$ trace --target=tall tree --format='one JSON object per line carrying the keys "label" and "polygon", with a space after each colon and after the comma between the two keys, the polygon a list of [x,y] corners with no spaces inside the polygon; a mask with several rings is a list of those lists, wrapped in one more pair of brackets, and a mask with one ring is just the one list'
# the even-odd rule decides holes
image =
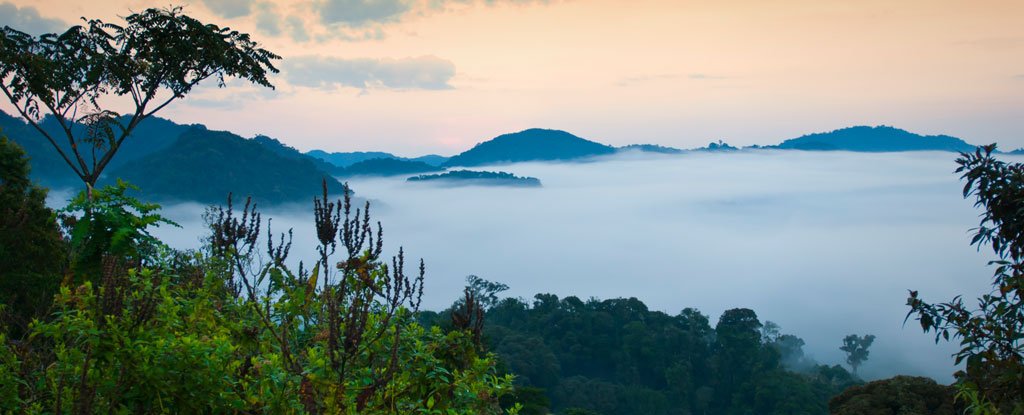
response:
{"label": "tall tree", "polygon": [[839,348],[847,354],[847,362],[851,367],[854,375],[856,375],[858,367],[869,358],[869,349],[875,339],[874,335],[859,336],[855,334],[850,334],[843,339],[843,345]]}
{"label": "tall tree", "polygon": [[964,182],[963,197],[975,197],[975,206],[985,209],[970,244],[980,247],[988,243],[997,258],[989,263],[995,266],[991,291],[978,297],[977,306],[967,306],[960,295],[946,303],[932,304],[924,301],[917,291],[911,291],[907,304],[910,308],[907,318],[915,314],[924,331],[935,331],[935,341],[959,339],[961,348],[955,355],[956,363],[966,362],[965,371],[957,373],[964,396],[973,397],[976,404],[993,406],[1006,413],[1024,413],[1024,214],[1024,164],[1004,162],[995,158],[996,144],[976,148],[974,153],[962,153],[956,161],[959,166],[956,171]]}
{"label": "tall tree", "polygon": [[[17,110],[49,143],[85,185],[89,195],[103,171],[125,140],[140,122],[188,93],[201,82],[213,78],[223,88],[225,77],[236,77],[262,86],[274,88],[267,78],[268,72],[278,72],[271,62],[280,57],[260,47],[246,34],[202,22],[183,14],[180,7],[168,9],[150,9],[127,16],[123,26],[96,20],[83,20],[85,24],[72,27],[61,34],[46,34],[36,37],[7,26],[0,29],[0,88]],[[105,107],[112,96],[129,96],[134,109],[124,119],[116,112]],[[52,116],[60,126],[63,137],[52,135],[40,126],[41,120],[47,115]]]}
{"label": "tall tree", "polygon": [[58,289],[64,264],[65,248],[53,211],[45,206],[46,190],[35,185],[29,179],[29,164],[24,152],[18,145],[0,135],[0,306],[0,323],[5,323],[16,338],[24,334],[32,318],[40,316],[50,306],[52,298]]}

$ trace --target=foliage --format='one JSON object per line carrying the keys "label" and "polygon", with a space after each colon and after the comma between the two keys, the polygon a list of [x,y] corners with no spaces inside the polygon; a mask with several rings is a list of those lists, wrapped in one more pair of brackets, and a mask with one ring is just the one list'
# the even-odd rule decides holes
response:
{"label": "foliage", "polygon": [[914,314],[925,332],[935,331],[935,341],[959,339],[961,348],[955,355],[956,363],[966,362],[965,371],[956,374],[969,390],[977,392],[979,401],[990,402],[1005,413],[1024,413],[1024,297],[1024,214],[1024,164],[1002,162],[993,156],[995,144],[979,148],[974,153],[964,153],[956,160],[959,165],[956,171],[965,182],[963,193],[964,198],[975,196],[975,206],[983,208],[982,218],[970,243],[979,247],[988,244],[998,259],[989,262],[995,267],[992,283],[992,291],[979,297],[977,308],[969,308],[959,295],[947,303],[931,304],[921,299],[917,291],[911,291],[907,303],[910,308],[907,318]]}
{"label": "foliage", "polygon": [[[780,335],[772,343],[761,337],[761,324],[752,310],[742,309],[728,310],[714,329],[710,324],[708,317],[689,307],[675,316],[649,309],[637,299],[581,300],[575,297],[560,298],[550,294],[537,294],[531,304],[516,298],[502,298],[485,312],[484,341],[499,357],[504,370],[515,373],[518,391],[524,412],[543,413],[542,406],[555,413],[632,414],[748,413],[769,414],[825,414],[828,398],[856,382],[844,368],[807,364],[804,372],[790,372],[782,366],[775,342],[786,341],[786,347],[795,347],[791,354],[802,355],[802,340],[790,335]],[[423,323],[446,327],[446,312],[423,314]],[[469,288],[501,285],[472,277]],[[535,395],[538,390],[543,392],[548,402]],[[462,302],[457,302],[451,313],[456,311]]]}
{"label": "foliage", "polygon": [[45,313],[58,289],[65,262],[65,246],[53,212],[45,206],[46,190],[30,183],[28,161],[19,146],[0,136],[0,321],[8,325],[14,338],[19,338],[26,330],[31,319]]}
{"label": "foliage", "polygon": [[870,335],[859,336],[855,334],[850,334],[843,339],[843,345],[839,349],[847,354],[847,362],[851,367],[855,375],[857,372],[857,368],[867,360],[869,356],[869,349],[875,339],[874,335]]}
{"label": "foliage", "polygon": [[112,255],[130,263],[145,266],[146,259],[153,258],[159,249],[164,248],[163,244],[149,233],[148,228],[165,224],[173,226],[179,226],[158,214],[159,204],[146,203],[127,195],[128,190],[138,189],[125,182],[118,180],[116,184],[93,190],[91,198],[84,193],[80,193],[64,208],[60,210],[70,237],[71,265],[78,282],[85,280],[95,280],[101,273],[101,263],[104,256]]}
{"label": "foliage", "polygon": [[963,408],[954,403],[955,387],[939,385],[932,379],[922,377],[899,376],[889,379],[874,381],[864,385],[851,387],[835,397],[829,403],[829,413],[836,415],[886,415],[890,414],[951,415],[963,413]]}
{"label": "foliage", "polygon": [[[495,359],[478,348],[472,332],[423,327],[414,322],[423,283],[423,265],[416,276],[405,275],[403,252],[385,261],[380,226],[372,227],[368,207],[353,210],[350,197],[332,203],[325,198],[315,200],[320,255],[311,271],[300,263],[297,272],[287,266],[291,234],[274,235],[251,202],[239,212],[231,206],[210,210],[211,237],[200,252],[174,252],[149,235],[148,229],[162,221],[152,206],[124,196],[125,184],[118,187],[98,190],[92,202],[81,197],[67,210],[85,213],[72,228],[72,245],[77,258],[99,257],[98,275],[82,278],[74,266],[72,276],[56,296],[53,315],[35,322],[27,341],[15,342],[0,333],[0,412],[49,413],[358,413],[487,414],[500,412],[499,399],[512,391],[512,376],[495,373]],[[331,259],[337,247],[345,254],[339,263]],[[266,239],[265,251],[256,245]]]}
{"label": "foliage", "polygon": [[[0,29],[0,88],[23,117],[47,140],[90,191],[107,165],[139,122],[187,94],[202,81],[212,78],[224,87],[224,77],[234,77],[272,88],[266,73],[278,71],[271,63],[279,56],[261,48],[246,34],[202,22],[183,14],[181,8],[151,9],[125,17],[123,26],[96,20],[83,20],[85,25],[75,26],[60,34],[46,34],[36,37],[6,26]],[[126,121],[118,113],[102,107],[102,98],[110,96],[129,96],[134,108]],[[70,148],[58,145],[58,138],[37,123],[47,113],[57,121]],[[73,132],[75,123],[85,125],[85,131]]]}

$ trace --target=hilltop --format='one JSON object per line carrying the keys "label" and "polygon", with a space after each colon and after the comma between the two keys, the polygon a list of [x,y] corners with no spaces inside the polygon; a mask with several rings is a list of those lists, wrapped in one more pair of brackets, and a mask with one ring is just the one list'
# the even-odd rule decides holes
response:
{"label": "hilltop", "polygon": [[543,129],[529,129],[520,132],[502,135],[478,144],[472,148],[449,159],[444,166],[476,166],[489,164],[531,161],[560,161],[577,159],[614,153],[616,148],[581,138],[564,131]]}

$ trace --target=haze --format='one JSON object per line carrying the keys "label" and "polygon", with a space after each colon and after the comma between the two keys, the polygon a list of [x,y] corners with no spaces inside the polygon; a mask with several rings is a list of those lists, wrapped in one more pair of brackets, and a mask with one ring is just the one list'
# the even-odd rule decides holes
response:
{"label": "haze", "polygon": [[[442,310],[460,295],[465,276],[472,274],[510,285],[507,295],[531,299],[536,292],[599,298],[638,297],[651,308],[674,314],[686,307],[696,307],[715,321],[725,309],[747,307],[806,341],[805,351],[821,363],[842,364],[841,337],[853,333],[879,336],[861,373],[870,380],[900,374],[928,375],[944,382],[951,381],[953,344],[937,344],[912,320],[903,326],[907,289],[919,290],[926,300],[945,301],[960,293],[969,299],[985,292],[992,270],[985,265],[992,255],[969,246],[969,229],[977,225],[979,211],[961,197],[952,152],[882,153],[756,151],[736,153],[692,153],[680,156],[627,155],[586,163],[530,163],[485,167],[541,178],[543,188],[447,187],[405,182],[399,178],[349,180],[359,196],[371,199],[373,216],[384,224],[385,250],[393,254],[403,245],[410,259],[423,257],[427,264],[425,309]],[[273,217],[274,232],[296,229],[292,259],[313,258],[314,236],[309,206],[290,206],[264,210],[264,217]],[[201,218],[202,206],[188,203],[166,206],[163,213],[182,224],[183,229],[161,228],[154,234],[178,248],[194,248],[205,231]],[[50,198],[59,204],[62,193]]]}

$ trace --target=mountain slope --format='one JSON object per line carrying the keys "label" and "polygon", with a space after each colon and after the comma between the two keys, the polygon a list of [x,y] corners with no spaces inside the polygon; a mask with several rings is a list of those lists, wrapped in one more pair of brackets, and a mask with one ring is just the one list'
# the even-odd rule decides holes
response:
{"label": "mountain slope", "polygon": [[283,143],[276,139],[262,135],[258,135],[251,140],[264,146],[268,149],[281,156],[290,159],[307,161],[313,164],[322,171],[334,174],[342,174],[343,169],[321,159],[302,153],[296,149]]}
{"label": "mountain slope", "polygon": [[529,129],[520,132],[502,135],[485,142],[477,144],[472,149],[452,157],[443,165],[448,166],[475,166],[487,164],[509,162],[569,160],[614,153],[616,148],[581,138],[564,131],[541,129]]}
{"label": "mountain slope", "polygon": [[788,140],[770,148],[806,150],[838,150],[862,152],[919,151],[927,150],[950,151],[973,151],[975,147],[958,138],[944,135],[932,136],[924,136],[893,127],[885,126],[870,127],[866,126],[856,126],[823,133],[811,134]]}
{"label": "mountain slope", "polygon": [[432,165],[417,161],[389,158],[377,158],[361,161],[353,164],[344,169],[342,174],[346,176],[390,176],[408,174],[414,174],[441,171],[445,169]]}
{"label": "mountain slope", "polygon": [[[49,187],[75,186],[81,183],[79,179],[42,134],[21,119],[0,111],[0,127],[5,135],[23,147],[30,158],[33,179],[37,180]],[[170,146],[182,133],[194,126],[183,125],[158,117],[149,117],[139,123],[132,133],[124,142],[107,167],[107,172],[126,163],[163,150]],[[62,128],[53,117],[48,116],[40,122],[41,126],[71,158],[70,147]],[[85,126],[74,124],[72,130],[76,137],[84,137]],[[88,152],[82,155],[88,163],[92,161],[92,156]],[[127,124],[129,117],[120,117],[121,124]]]}
{"label": "mountain slope", "polygon": [[309,160],[282,156],[256,140],[248,140],[228,132],[212,131],[197,127],[189,130],[165,150],[127,163],[112,172],[110,176],[122,178],[140,187],[143,195],[160,199],[191,200],[206,203],[222,203],[230,191],[239,197],[250,195],[260,203],[275,203],[308,201],[320,191],[321,180],[326,179],[332,193],[341,194],[342,185],[328,173],[319,169]]}
{"label": "mountain slope", "polygon": [[347,167],[359,162],[376,159],[393,159],[397,160],[421,162],[434,166],[439,166],[449,159],[448,157],[432,154],[411,158],[400,157],[390,153],[382,152],[337,152],[329,153],[322,150],[312,150],[304,154],[324,161],[338,167]]}

